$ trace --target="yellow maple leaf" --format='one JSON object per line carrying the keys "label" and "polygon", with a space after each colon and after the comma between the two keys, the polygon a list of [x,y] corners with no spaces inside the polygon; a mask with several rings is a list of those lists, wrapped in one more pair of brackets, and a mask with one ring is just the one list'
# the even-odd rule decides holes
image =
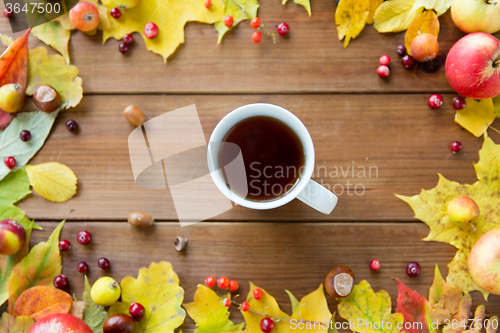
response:
{"label": "yellow maple leaf", "polygon": [[397,327],[401,326],[404,321],[403,315],[399,313],[391,314],[391,299],[388,293],[384,290],[375,293],[367,281],[363,280],[359,284],[355,285],[350,295],[344,298],[338,299],[339,305],[338,304],[339,315],[343,318],[350,321],[351,324],[350,329],[356,332],[363,333],[396,333],[400,331]]}
{"label": "yellow maple leaf", "polygon": [[335,16],[339,41],[345,38],[344,43],[344,47],[347,47],[351,39],[356,38],[361,32],[366,24],[370,14],[370,0],[342,0],[337,6]]}
{"label": "yellow maple leaf", "polygon": [[64,202],[72,198],[76,194],[77,186],[77,178],[70,168],[62,164],[55,162],[52,162],[33,166],[29,165],[26,168],[27,173],[34,190],[41,196],[50,201],[55,202]]}
{"label": "yellow maple leaf", "polygon": [[163,261],[159,263],[152,263],[149,268],[140,268],[137,280],[129,275],[121,280],[122,296],[122,302],[118,302],[111,306],[109,310],[110,315],[121,313],[128,314],[128,309],[131,303],[136,302],[142,304],[145,308],[145,314],[143,319],[137,323],[134,333],[172,333],[184,322],[185,312],[181,307],[182,302],[184,298],[184,291],[179,285],[179,280],[170,263]]}
{"label": "yellow maple leaf", "polygon": [[410,56],[411,54],[411,43],[416,36],[423,33],[429,33],[435,36],[437,40],[439,35],[440,27],[439,21],[436,13],[432,10],[426,10],[415,19],[406,32],[405,37],[405,46],[407,51]]}
{"label": "yellow maple leaf", "polygon": [[[308,0],[293,0],[293,2],[304,7],[307,11],[309,16],[311,16],[312,15],[310,1]],[[288,1],[289,0],[282,0],[282,4],[285,5]]]}
{"label": "yellow maple leaf", "polygon": [[[428,225],[431,233],[423,240],[443,242],[450,244],[457,248],[457,253],[448,266],[449,270],[447,278],[447,282],[453,287],[458,287],[465,293],[476,290],[482,292],[486,300],[488,293],[480,288],[472,279],[468,271],[468,257],[471,249],[478,239],[485,233],[494,229],[500,228],[500,218],[498,209],[500,194],[500,145],[496,145],[490,138],[485,135],[483,146],[479,153],[479,161],[474,166],[478,181],[471,185],[453,182],[440,175],[437,186],[430,190],[422,190],[420,194],[410,197],[397,195],[397,197],[409,204],[415,213],[415,217]],[[480,210],[480,214],[473,224],[462,226],[452,223],[447,214],[448,203],[455,198],[462,195],[470,196],[478,205]]]}
{"label": "yellow maple leaf", "polygon": [[[162,56],[165,62],[169,56],[173,54],[180,44],[184,43],[184,27],[186,23],[195,21],[203,23],[213,24],[224,19],[224,6],[213,6],[209,9],[205,8],[204,4],[204,0],[141,0],[138,5],[131,9],[125,10],[120,20],[111,20],[111,24],[109,28],[104,31],[104,42],[113,37],[118,40],[122,38],[124,34],[129,34],[134,32],[138,32],[143,36],[147,49]],[[144,28],[147,22],[153,22],[159,27],[159,34],[153,39],[147,38],[144,34]],[[103,4],[109,9],[115,7],[112,0],[103,0]]]}
{"label": "yellow maple leaf", "polygon": [[493,122],[497,116],[492,99],[487,99],[477,100],[466,98],[466,107],[461,110],[457,110],[455,118],[455,122],[457,123],[474,135],[474,136],[479,137],[485,133],[488,128]]}
{"label": "yellow maple leaf", "polygon": [[241,21],[256,18],[259,5],[258,0],[226,0],[224,7],[224,11],[226,16],[232,16],[234,21],[233,25],[230,29],[225,25],[224,21],[215,22],[214,26],[218,33],[218,43],[220,43],[227,32],[237,26]]}
{"label": "yellow maple leaf", "polygon": [[416,9],[413,8],[415,0],[389,0],[384,2],[378,7],[374,17],[374,27],[377,31],[382,33],[391,32],[399,32],[407,29],[411,24],[423,11],[423,7]]}

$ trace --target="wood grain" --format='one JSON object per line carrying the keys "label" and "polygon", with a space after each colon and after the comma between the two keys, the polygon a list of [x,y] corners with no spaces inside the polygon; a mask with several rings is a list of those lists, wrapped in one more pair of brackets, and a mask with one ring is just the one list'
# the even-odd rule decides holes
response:
{"label": "wood grain", "polygon": [[[452,92],[444,73],[444,66],[437,74],[425,74],[418,70],[405,70],[400,63],[400,58],[396,53],[396,47],[404,42],[404,33],[394,34],[380,34],[371,26],[366,26],[362,33],[346,49],[338,39],[334,18],[335,0],[312,0],[313,16],[309,18],[303,7],[290,3],[283,7],[280,1],[262,1],[259,14],[264,24],[274,31],[274,26],[284,21],[290,25],[292,32],[285,38],[279,38],[276,45],[269,38],[256,45],[251,40],[253,30],[247,20],[227,35],[221,45],[216,44],[217,34],[213,26],[190,22],[186,28],[186,41],[165,65],[162,58],[146,50],[140,34],[134,34],[135,41],[130,50],[125,56],[118,52],[118,42],[110,39],[102,46],[102,33],[89,37],[80,32],[73,32],[70,44],[70,53],[72,61],[80,70],[86,94],[118,93],[274,93],[334,92],[338,93],[355,92]],[[441,16],[440,57],[444,60],[449,49],[463,34],[453,23],[449,14]],[[380,79],[376,73],[379,62],[379,57],[386,53],[392,58],[391,77],[387,80]],[[12,35],[8,22],[3,18],[0,22],[0,33]],[[30,47],[41,44],[33,36],[30,40]],[[3,12],[3,2],[0,7]]]}
{"label": "wood grain", "polygon": [[[240,282],[240,296],[248,293],[248,282],[251,281],[275,296],[284,312],[291,313],[291,307],[284,289],[290,290],[299,299],[319,286],[332,268],[338,265],[347,265],[355,272],[357,282],[366,279],[375,291],[386,289],[391,296],[394,309],[397,295],[396,284],[392,278],[397,277],[410,287],[426,297],[433,278],[434,266],[438,264],[443,275],[447,274],[446,264],[453,258],[455,249],[448,244],[421,241],[427,235],[428,229],[423,223],[394,224],[380,223],[365,224],[321,223],[202,223],[183,228],[175,223],[160,223],[151,228],[139,230],[124,223],[109,223],[90,222],[86,223],[67,223],[62,232],[62,239],[68,239],[73,243],[70,251],[63,254],[63,273],[68,276],[72,292],[81,297],[84,279],[75,269],[79,261],[86,261],[90,267],[89,279],[92,283],[101,276],[109,275],[119,281],[126,275],[137,276],[139,268],[163,260],[171,262],[180,279],[180,284],[185,290],[185,302],[192,302],[197,285],[204,282],[206,276],[227,276]],[[45,241],[57,223],[40,223],[44,228],[43,232],[34,231],[32,243]],[[416,278],[409,278],[405,272],[406,263],[417,260],[422,266],[422,274]],[[486,305],[488,316],[500,313],[500,297],[492,295]],[[93,234],[91,245],[83,246],[76,242],[76,234],[82,230],[87,230]],[[172,243],[177,236],[188,237],[188,246],[186,252],[176,252]],[[107,257],[111,263],[111,271],[104,272],[97,269],[97,259]],[[369,262],[376,257],[383,267],[377,273],[369,270]],[[187,318],[183,330],[191,332],[195,324]],[[480,294],[473,292],[474,305],[482,302]],[[335,312],[335,301],[327,295],[330,310]],[[241,322],[241,317],[232,311],[236,322]]]}
{"label": "wood grain", "polygon": [[[52,133],[44,147],[31,163],[35,164],[53,161],[67,164],[79,177],[77,197],[63,204],[50,203],[34,194],[19,205],[32,219],[125,220],[131,211],[147,211],[158,220],[176,221],[177,217],[169,191],[145,190],[135,185],[129,159],[127,138],[133,128],[123,119],[122,110],[131,103],[143,109],[149,119],[175,109],[192,104],[196,104],[207,141],[215,125],[230,111],[242,105],[257,102],[277,104],[295,113],[304,123],[311,133],[316,149],[316,167],[314,179],[338,193],[341,200],[332,215],[326,216],[296,201],[281,208],[269,211],[256,211],[238,207],[216,218],[220,221],[389,221],[412,220],[413,214],[409,207],[395,197],[395,193],[409,195],[418,194],[422,188],[429,189],[436,185],[438,172],[450,179],[463,183],[473,183],[476,179],[472,164],[477,161],[482,139],[477,139],[453,122],[454,112],[451,107],[452,94],[445,96],[445,106],[437,112],[427,106],[427,95],[296,95],[188,96],[87,96],[77,108],[59,115]],[[64,123],[69,119],[74,119],[80,124],[80,131],[75,135],[65,130]],[[458,154],[452,154],[449,147],[454,140],[460,140],[465,148]],[[366,178],[360,178],[359,170],[366,169]],[[498,141],[499,135],[491,132],[493,140]],[[373,171],[370,179],[368,173],[370,166]],[[357,192],[352,191],[358,183]]]}

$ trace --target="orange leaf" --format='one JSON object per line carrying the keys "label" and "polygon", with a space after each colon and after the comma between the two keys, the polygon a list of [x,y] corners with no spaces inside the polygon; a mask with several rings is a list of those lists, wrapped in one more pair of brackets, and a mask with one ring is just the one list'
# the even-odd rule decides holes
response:
{"label": "orange leaf", "polygon": [[[4,51],[0,58],[0,87],[6,84],[15,83],[20,84],[23,90],[26,90],[27,84],[27,75],[28,67],[27,69],[28,53],[28,36],[31,30],[31,28],[27,33],[18,39]],[[4,130],[10,123],[17,114],[8,113],[0,109],[0,130]]]}
{"label": "orange leaf", "polygon": [[13,310],[13,314],[15,317],[20,316],[31,316],[36,321],[48,316],[56,314],[69,313],[73,302],[73,298],[65,292],[53,287],[45,286],[38,286],[29,289],[22,293],[16,302]]}
{"label": "orange leaf", "polygon": [[415,19],[406,32],[405,37],[405,44],[408,54],[411,55],[411,43],[416,36],[423,33],[429,33],[434,35],[437,39],[440,31],[440,24],[438,18],[436,14],[433,10],[426,10],[419,16]]}

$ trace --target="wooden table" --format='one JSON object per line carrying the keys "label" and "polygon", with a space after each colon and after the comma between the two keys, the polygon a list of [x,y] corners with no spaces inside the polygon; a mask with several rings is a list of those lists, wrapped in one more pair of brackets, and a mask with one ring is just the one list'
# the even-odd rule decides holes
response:
{"label": "wooden table", "polygon": [[[472,163],[477,161],[482,142],[454,123],[451,102],[455,95],[448,84],[442,67],[436,74],[426,74],[418,70],[405,70],[399,63],[396,46],[403,43],[404,34],[379,34],[369,25],[345,50],[338,40],[334,20],[335,2],[331,0],[312,0],[313,17],[309,18],[303,8],[292,3],[282,6],[279,0],[262,0],[259,17],[269,26],[285,21],[292,27],[288,38],[280,38],[275,46],[268,39],[257,45],[251,42],[252,27],[246,21],[227,36],[221,45],[216,45],[216,33],[212,26],[190,23],[186,29],[186,42],[164,66],[162,58],[147,51],[138,37],[127,55],[118,53],[118,41],[112,40],[103,45],[101,35],[90,37],[74,32],[71,42],[71,56],[83,79],[85,95],[79,106],[60,115],[46,144],[31,163],[57,161],[72,167],[79,179],[78,195],[65,204],[50,203],[35,194],[18,205],[45,230],[33,233],[33,243],[45,240],[59,220],[68,219],[61,236],[75,242],[77,232],[88,229],[94,237],[92,245],[85,247],[74,245],[69,253],[63,253],[64,271],[77,295],[83,290],[83,280],[75,268],[81,259],[91,263],[90,281],[104,274],[96,268],[96,259],[105,256],[112,262],[112,276],[119,280],[126,275],[136,276],[138,269],[155,261],[166,260],[172,263],[186,291],[185,300],[192,301],[196,286],[208,275],[227,276],[240,282],[242,295],[248,292],[248,280],[263,287],[277,298],[284,312],[291,311],[285,287],[299,298],[317,288],[331,268],[337,265],[347,265],[355,272],[357,280],[368,279],[375,290],[387,289],[395,305],[396,293],[395,276],[425,296],[432,282],[433,268],[438,263],[444,275],[456,249],[447,244],[421,241],[429,233],[426,225],[414,219],[411,209],[393,194],[412,195],[435,186],[439,173],[462,184],[476,181]],[[329,169],[338,167],[340,177],[334,178],[316,173],[313,178],[329,187],[351,184],[351,191],[341,194],[338,206],[330,216],[323,215],[297,201],[271,211],[255,211],[238,207],[209,221],[183,228],[179,226],[169,191],[144,190],[135,185],[128,155],[127,140],[132,128],[123,118],[122,111],[129,103],[141,107],[149,119],[180,107],[196,103],[206,138],[224,115],[242,105],[255,102],[278,104],[295,113],[309,129],[316,147],[316,165]],[[440,54],[443,58],[462,33],[453,25],[449,13],[441,17]],[[136,230],[125,221],[130,211],[147,211],[157,219],[155,228]],[[378,57],[387,53],[393,60],[390,79],[382,81],[376,73]],[[444,94],[445,105],[436,112],[427,106],[428,95],[436,92]],[[354,167],[372,167],[372,178],[358,178],[349,171],[343,176],[340,170]],[[409,279],[404,268],[410,260],[422,264],[422,275]],[[180,254],[174,250],[173,241],[177,235],[189,238],[188,251]],[[500,313],[500,297],[490,296],[486,314],[491,315]],[[81,131],[74,136],[63,128],[67,119],[76,119]],[[449,147],[454,140],[460,140],[465,148],[458,154],[452,154]],[[371,273],[368,264],[374,257],[381,261],[382,270]],[[352,185],[363,184],[364,195],[352,193]],[[8,34],[9,28],[5,20],[0,20],[0,32]],[[191,332],[195,325],[188,317],[183,331]],[[330,310],[335,311],[335,301],[329,297]],[[493,140],[500,143],[499,134],[491,133]],[[30,38],[30,46],[41,44],[34,38]],[[480,294],[474,293],[475,304],[481,301]]]}

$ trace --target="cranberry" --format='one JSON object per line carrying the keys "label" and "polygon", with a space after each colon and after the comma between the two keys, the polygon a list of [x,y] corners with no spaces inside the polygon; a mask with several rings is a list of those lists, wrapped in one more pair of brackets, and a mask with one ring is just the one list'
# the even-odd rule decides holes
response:
{"label": "cranberry", "polygon": [[454,109],[457,110],[461,110],[465,108],[466,106],[466,99],[460,96],[459,97],[455,97],[453,100],[453,104],[452,104]]}
{"label": "cranberry", "polygon": [[121,53],[123,54],[128,52],[128,47],[127,43],[120,43],[119,46],[119,48],[118,48]]}
{"label": "cranberry", "polygon": [[260,327],[263,333],[269,333],[273,331],[274,327],[274,322],[269,318],[263,318],[260,323]]}
{"label": "cranberry", "polygon": [[26,142],[31,140],[31,134],[28,130],[24,130],[20,132],[20,140]]}
{"label": "cranberry", "polygon": [[256,288],[255,290],[254,288],[253,295],[256,300],[261,300],[263,298],[264,294],[262,290],[258,288]]}
{"label": "cranberry", "polygon": [[462,145],[460,141],[456,141],[451,144],[451,149],[453,153],[458,153],[462,149]]}
{"label": "cranberry", "polygon": [[433,109],[438,109],[442,106],[444,101],[442,95],[438,94],[433,94],[429,97],[428,101],[428,105]]}
{"label": "cranberry", "polygon": [[105,258],[102,258],[98,260],[98,267],[102,270],[106,270],[110,268],[110,264],[109,260]]}
{"label": "cranberry", "polygon": [[261,32],[257,31],[252,34],[252,39],[254,43],[260,43],[262,39],[262,35]]}
{"label": "cranberry", "polygon": [[382,65],[378,67],[377,71],[378,75],[382,78],[386,78],[389,77],[390,73],[390,71],[389,67],[385,65]]}
{"label": "cranberry", "polygon": [[379,270],[381,266],[379,260],[375,260],[377,259],[370,261],[370,269],[374,271],[378,271]]}
{"label": "cranberry", "polygon": [[88,264],[85,262],[80,262],[77,267],[77,271],[80,273],[84,274],[88,272]]}
{"label": "cranberry", "polygon": [[247,302],[245,301],[241,303],[241,310],[245,312],[249,311],[250,307],[250,304]]}
{"label": "cranberry", "polygon": [[15,158],[11,156],[10,157],[6,157],[4,160],[4,164],[10,169],[14,168],[16,166],[17,162]]}
{"label": "cranberry", "polygon": [[5,8],[3,12],[3,15],[7,18],[11,18],[13,16],[13,12],[12,8]]}
{"label": "cranberry", "polygon": [[237,281],[231,280],[229,283],[229,291],[234,292],[235,292],[239,289],[239,285]]}
{"label": "cranberry", "polygon": [[224,18],[224,23],[226,27],[231,28],[233,26],[234,22],[234,20],[232,16],[229,15]]}
{"label": "cranberry", "polygon": [[113,18],[117,19],[120,18],[122,14],[120,9],[118,8],[113,8],[110,10],[110,14]]}
{"label": "cranberry", "polygon": [[69,283],[67,277],[63,275],[58,275],[60,276],[56,276],[53,281],[54,286],[59,289],[63,289],[67,287]]}
{"label": "cranberry", "polygon": [[223,303],[224,306],[226,307],[230,307],[232,303],[231,299],[228,298],[224,298]]}
{"label": "cranberry", "polygon": [[77,122],[73,120],[68,120],[65,125],[65,126],[68,131],[73,132],[77,130],[78,126]]}
{"label": "cranberry", "polygon": [[159,31],[159,30],[156,24],[152,22],[150,22],[146,24],[144,30],[144,34],[145,34],[147,38],[152,39],[156,37],[158,35]]}
{"label": "cranberry", "polygon": [[64,252],[69,250],[71,246],[71,245],[70,241],[66,240],[61,240],[59,243],[59,249]]}
{"label": "cranberry", "polygon": [[214,276],[210,276],[205,279],[205,285],[210,288],[214,288],[216,286],[217,282],[216,278]]}
{"label": "cranberry", "polygon": [[212,1],[210,0],[206,0],[204,4],[204,6],[208,9],[210,9],[212,4]]}
{"label": "cranberry", "polygon": [[77,239],[77,240],[80,244],[85,245],[86,245],[90,243],[92,238],[91,234],[87,231],[82,231],[78,234]]}
{"label": "cranberry", "polygon": [[218,285],[220,289],[227,289],[229,286],[230,282],[228,278],[226,277],[220,277],[218,281]]}
{"label": "cranberry", "polygon": [[384,55],[380,57],[379,61],[381,65],[389,66],[389,65],[391,61],[390,57],[388,55]]}
{"label": "cranberry", "polygon": [[257,29],[260,27],[261,23],[261,19],[257,17],[256,17],[252,19],[250,23],[251,23],[252,28]]}
{"label": "cranberry", "polygon": [[277,27],[277,32],[282,36],[286,36],[289,32],[290,29],[288,24],[283,22],[284,23],[280,23]]}
{"label": "cranberry", "polygon": [[133,41],[133,36],[130,34],[125,34],[124,36],[123,34],[122,41],[127,44],[131,44]]}
{"label": "cranberry", "polygon": [[416,277],[420,274],[421,270],[421,269],[420,265],[416,262],[411,262],[407,264],[406,270],[407,274],[411,277]]}
{"label": "cranberry", "polygon": [[409,55],[404,55],[402,59],[402,64],[404,68],[409,69],[413,68],[415,64],[415,61],[413,57]]}
{"label": "cranberry", "polygon": [[407,55],[407,51],[405,46],[403,45],[399,45],[397,48],[397,52],[399,56],[403,57],[403,56]]}
{"label": "cranberry", "polygon": [[136,321],[140,321],[143,317],[145,313],[145,309],[144,306],[139,303],[132,303],[129,308],[129,312],[131,317]]}

